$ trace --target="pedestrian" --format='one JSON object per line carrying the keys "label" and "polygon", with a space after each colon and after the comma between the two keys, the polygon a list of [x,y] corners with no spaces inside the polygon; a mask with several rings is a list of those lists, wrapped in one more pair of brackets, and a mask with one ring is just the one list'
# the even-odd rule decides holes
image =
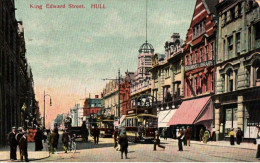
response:
{"label": "pedestrian", "polygon": [[184,136],[183,141],[184,146],[187,146],[187,140],[185,135],[186,135],[187,130],[185,128],[183,132]]}
{"label": "pedestrian", "polygon": [[20,158],[21,159],[22,152],[21,149],[19,142],[20,138],[24,135],[23,134],[24,129],[21,127],[19,127],[18,130],[18,132],[15,137],[16,140],[19,148]]}
{"label": "pedestrian", "polygon": [[53,131],[55,130],[52,130],[49,138],[50,140],[49,141],[51,149],[50,147],[51,151],[51,152],[53,155],[55,151],[56,153],[56,139],[57,137],[55,132]]}
{"label": "pedestrian", "polygon": [[178,143],[179,151],[183,151],[182,140],[183,142],[184,136],[182,128],[181,130],[180,128],[177,135],[178,141]]}
{"label": "pedestrian", "polygon": [[62,139],[63,147],[66,154],[67,152],[69,140],[69,136],[68,129],[66,128],[62,136]]}
{"label": "pedestrian", "polygon": [[237,130],[236,136],[237,144],[240,145],[241,141],[242,143],[243,133],[240,127],[238,127],[238,132]]}
{"label": "pedestrian", "polygon": [[35,151],[40,151],[43,149],[42,138],[43,140],[43,135],[40,129],[41,128],[37,128],[37,131],[34,137],[35,145]]}
{"label": "pedestrian", "polygon": [[16,154],[17,148],[17,144],[18,144],[15,138],[16,136],[16,127],[12,127],[12,131],[8,134],[8,140],[10,148],[10,160],[12,161],[17,160],[17,156]]}
{"label": "pedestrian", "polygon": [[118,128],[116,127],[113,134],[114,144],[114,148],[116,148],[117,144],[118,130]]}
{"label": "pedestrian", "polygon": [[28,148],[27,150],[28,146],[28,140],[27,142],[28,137],[27,132],[23,130],[23,134],[20,139],[19,142],[19,147],[21,151],[21,153],[20,158],[22,162],[24,157],[25,159],[26,160],[24,161],[29,162],[28,157]]}
{"label": "pedestrian", "polygon": [[121,149],[121,159],[123,159],[123,153],[125,153],[125,159],[129,159],[127,158],[128,148],[128,139],[126,133],[126,131],[123,131],[123,135],[122,133],[119,137],[119,142]]}
{"label": "pedestrian", "polygon": [[205,145],[208,141],[210,137],[210,133],[208,129],[207,128],[204,132],[203,139],[203,143],[205,143]]}
{"label": "pedestrian", "polygon": [[56,128],[55,126],[54,131],[56,134],[55,141],[54,145],[56,146],[53,146],[57,149],[58,149],[59,135],[57,126]]}
{"label": "pedestrian", "polygon": [[191,133],[191,129],[192,128],[188,127],[185,132],[185,137],[184,137],[188,146],[190,146]]}
{"label": "pedestrian", "polygon": [[200,143],[201,142],[203,141],[204,131],[202,127],[201,127],[199,135],[200,139]]}
{"label": "pedestrian", "polygon": [[168,134],[167,136],[168,132],[167,129],[164,129],[164,140],[167,140]]}
{"label": "pedestrian", "polygon": [[258,126],[256,126],[258,130],[257,135],[257,140],[256,138],[257,144],[257,149],[256,158],[260,158],[260,127]]}
{"label": "pedestrian", "polygon": [[85,121],[84,121],[81,127],[81,130],[80,130],[82,137],[84,141],[88,142],[88,137],[89,133],[85,123]]}
{"label": "pedestrian", "polygon": [[142,124],[139,124],[138,129],[138,135],[140,141],[142,138],[143,129]]}
{"label": "pedestrian", "polygon": [[100,131],[97,127],[96,125],[94,128],[93,134],[94,136],[94,144],[98,144],[99,140]]}
{"label": "pedestrian", "polygon": [[235,145],[234,141],[235,143],[235,133],[233,127],[229,133],[230,139],[230,143],[231,145]]}
{"label": "pedestrian", "polygon": [[160,145],[160,140],[158,131],[155,132],[154,145],[154,151],[156,151],[156,147],[158,144],[158,147],[163,148],[165,151],[165,146]]}

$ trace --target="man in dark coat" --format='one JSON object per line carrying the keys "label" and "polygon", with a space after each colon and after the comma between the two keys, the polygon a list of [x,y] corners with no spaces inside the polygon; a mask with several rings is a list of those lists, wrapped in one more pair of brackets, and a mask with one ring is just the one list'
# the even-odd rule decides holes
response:
{"label": "man in dark coat", "polygon": [[67,131],[69,130],[65,129],[64,134],[63,132],[62,139],[63,147],[65,151],[65,153],[67,153],[69,138],[69,133]]}
{"label": "man in dark coat", "polygon": [[100,130],[96,127],[98,126],[95,126],[93,131],[94,141],[95,144],[98,144],[99,140]]}
{"label": "man in dark coat", "polygon": [[114,148],[116,148],[117,144],[118,130],[118,129],[117,127],[114,131],[113,135],[114,141]]}
{"label": "man in dark coat", "polygon": [[178,140],[179,151],[183,151],[182,143],[183,137],[184,139],[183,131],[181,128],[178,132],[177,136]]}
{"label": "man in dark coat", "polygon": [[156,151],[156,145],[158,145],[158,147],[163,148],[165,151],[165,146],[160,145],[160,142],[159,135],[158,131],[155,132],[154,145],[154,151]]}
{"label": "man in dark coat", "polygon": [[56,128],[55,126],[54,131],[56,135],[54,145],[54,146],[57,150],[58,147],[59,135],[57,126]]}
{"label": "man in dark coat", "polygon": [[88,142],[88,137],[89,133],[85,123],[84,121],[81,127],[81,132],[80,130],[83,140],[84,138],[84,141]]}
{"label": "man in dark coat", "polygon": [[122,132],[124,133],[119,136],[119,143],[121,147],[121,159],[123,159],[123,153],[125,153],[125,159],[127,159],[128,145],[128,139],[125,131]]}
{"label": "man in dark coat", "polygon": [[17,154],[16,156],[17,146],[17,142],[15,138],[16,134],[16,127],[12,127],[12,131],[9,133],[8,138],[10,149],[10,160],[17,160]]}
{"label": "man in dark coat", "polygon": [[243,133],[240,127],[238,127],[238,130],[236,134],[237,143],[239,146],[242,141]]}
{"label": "man in dark coat", "polygon": [[27,146],[28,148],[27,136],[27,132],[25,131],[23,131],[23,134],[19,141],[19,147],[21,151],[21,155],[20,156],[21,161],[23,161],[23,157],[24,157],[26,162],[29,162],[28,157],[28,153]]}
{"label": "man in dark coat", "polygon": [[187,143],[188,146],[190,146],[191,133],[191,129],[189,126],[185,131],[185,139]]}
{"label": "man in dark coat", "polygon": [[19,142],[20,139],[23,135],[24,129],[21,127],[18,128],[18,132],[15,137],[15,138],[19,147],[20,157],[22,154],[21,148]]}
{"label": "man in dark coat", "polygon": [[37,128],[37,130],[36,134],[34,138],[35,142],[35,151],[41,151],[43,149],[42,138],[43,140],[43,135],[40,129],[41,128]]}
{"label": "man in dark coat", "polygon": [[56,139],[57,137],[55,132],[53,130],[52,133],[51,133],[49,138],[50,140],[49,141],[51,149],[51,153],[54,154],[55,151],[56,153]]}
{"label": "man in dark coat", "polygon": [[164,129],[164,134],[163,132],[164,136],[164,140],[167,140],[168,134],[168,130],[166,129],[168,128]]}

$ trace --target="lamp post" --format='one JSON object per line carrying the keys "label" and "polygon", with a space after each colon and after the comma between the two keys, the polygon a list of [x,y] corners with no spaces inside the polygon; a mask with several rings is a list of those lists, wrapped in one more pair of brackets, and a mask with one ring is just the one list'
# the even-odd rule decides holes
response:
{"label": "lamp post", "polygon": [[52,106],[52,102],[51,97],[49,94],[45,94],[45,90],[44,93],[44,111],[43,124],[44,129],[45,127],[45,97],[48,96],[50,97],[50,106]]}

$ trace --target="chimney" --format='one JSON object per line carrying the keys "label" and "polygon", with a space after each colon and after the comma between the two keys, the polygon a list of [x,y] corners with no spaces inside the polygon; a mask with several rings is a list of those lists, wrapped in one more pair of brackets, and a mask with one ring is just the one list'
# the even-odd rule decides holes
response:
{"label": "chimney", "polygon": [[99,95],[95,95],[95,98],[98,99],[99,97]]}

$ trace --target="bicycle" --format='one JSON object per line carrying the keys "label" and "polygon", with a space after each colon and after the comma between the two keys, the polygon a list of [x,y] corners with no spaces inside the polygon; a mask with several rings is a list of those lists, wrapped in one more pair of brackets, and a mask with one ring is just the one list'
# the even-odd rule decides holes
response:
{"label": "bicycle", "polygon": [[75,135],[74,135],[69,138],[68,147],[68,151],[75,153],[76,152],[76,148]]}

